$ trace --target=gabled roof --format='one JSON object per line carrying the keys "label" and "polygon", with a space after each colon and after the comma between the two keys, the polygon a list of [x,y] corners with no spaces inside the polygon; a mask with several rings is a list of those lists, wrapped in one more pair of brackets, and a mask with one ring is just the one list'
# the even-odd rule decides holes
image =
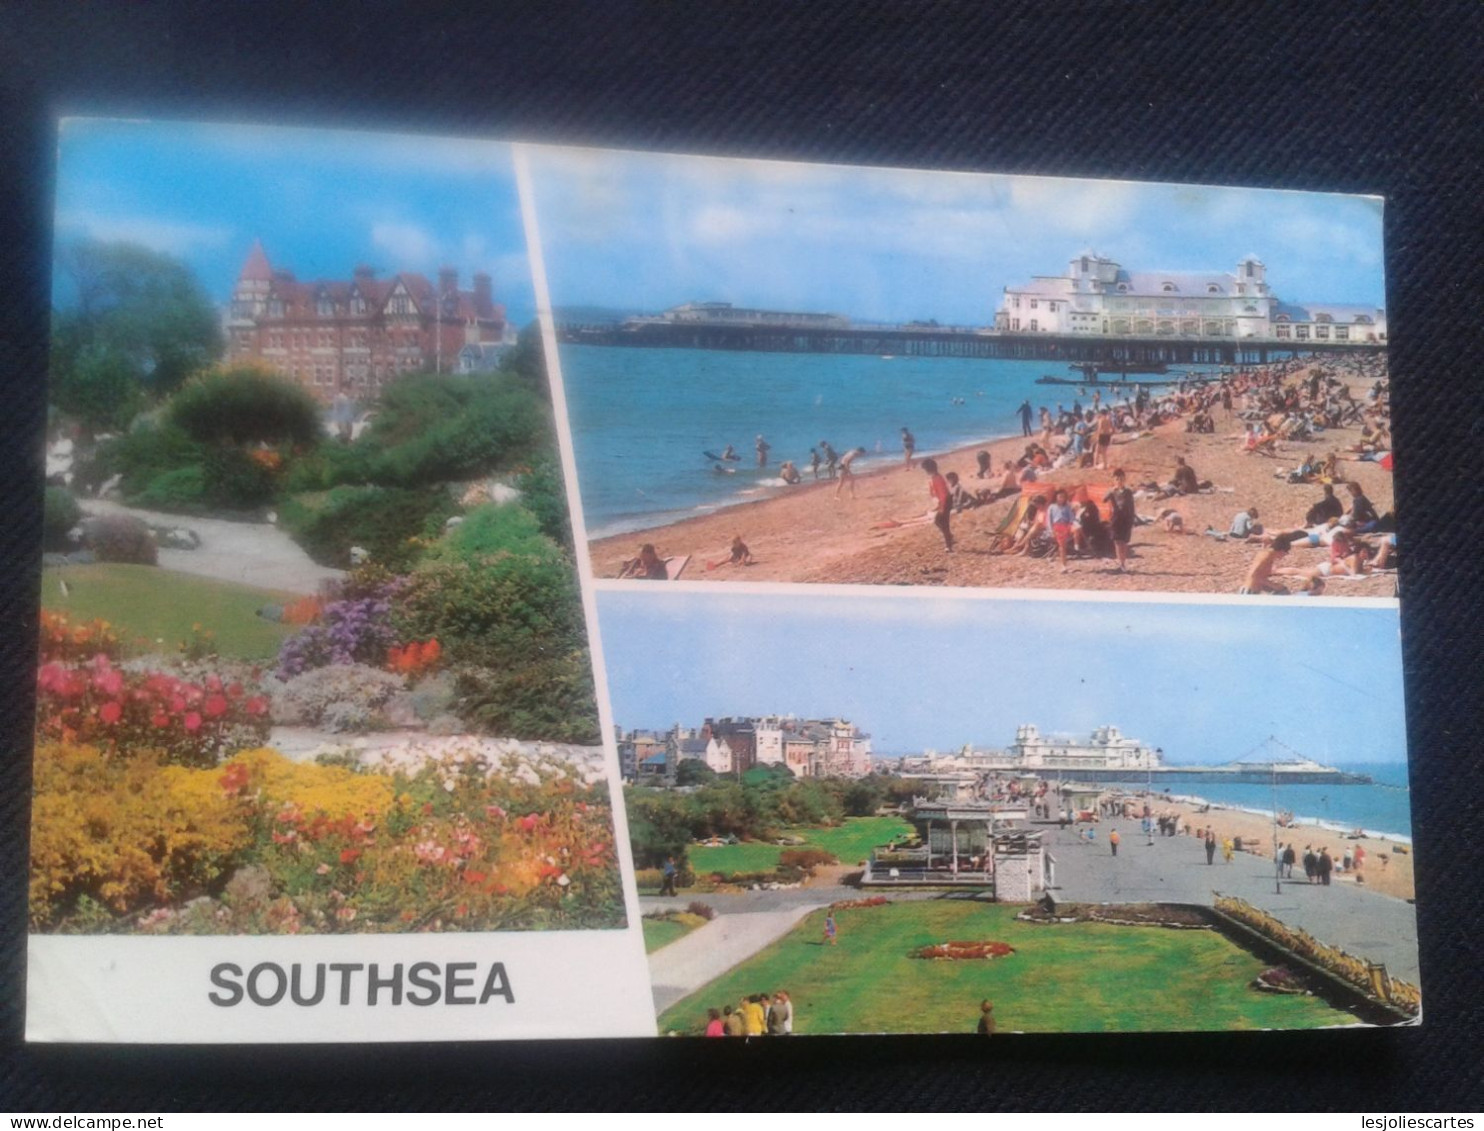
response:
{"label": "gabled roof", "polygon": [[272,270],[268,260],[259,240],[255,239],[251,249],[238,278],[243,281],[263,282],[272,280]]}

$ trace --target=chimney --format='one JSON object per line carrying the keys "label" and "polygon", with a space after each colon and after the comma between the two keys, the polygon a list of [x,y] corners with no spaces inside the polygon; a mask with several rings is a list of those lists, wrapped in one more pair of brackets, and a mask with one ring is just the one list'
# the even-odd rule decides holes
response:
{"label": "chimney", "polygon": [[355,266],[353,274],[355,279],[360,280],[369,280],[374,278],[375,272],[370,266],[363,264]]}
{"label": "chimney", "polygon": [[458,277],[458,272],[456,268],[444,266],[438,272],[439,284],[439,295],[445,297],[457,293]]}
{"label": "chimney", "polygon": [[481,272],[473,275],[476,313],[483,316],[488,314],[492,306],[492,280],[489,274]]}

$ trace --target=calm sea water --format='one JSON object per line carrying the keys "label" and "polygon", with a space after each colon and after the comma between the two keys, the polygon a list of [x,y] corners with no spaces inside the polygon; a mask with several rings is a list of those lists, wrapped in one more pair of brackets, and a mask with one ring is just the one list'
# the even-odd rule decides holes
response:
{"label": "calm sea water", "polygon": [[[563,345],[560,352],[586,522],[592,537],[639,529],[786,489],[777,475],[782,460],[792,459],[808,480],[809,449],[825,439],[841,454],[858,445],[868,451],[855,465],[862,470],[902,459],[900,428],[912,429],[920,456],[993,438],[1020,436],[1018,405],[1028,397],[1034,409],[1072,407],[1078,389],[1034,384],[1041,374],[1070,375],[1065,365],[1058,362],[764,353]],[[734,475],[717,474],[704,452],[720,453],[730,443],[741,457]],[[767,469],[756,469],[754,440],[761,433],[772,447]],[[1018,450],[1003,442],[993,450],[997,460]]]}
{"label": "calm sea water", "polygon": [[[1392,763],[1350,764],[1346,770],[1371,775],[1372,785],[1280,785],[1277,791],[1277,809],[1292,811],[1298,820],[1317,821],[1348,830],[1356,827],[1409,839],[1411,835],[1410,795],[1405,764]],[[1273,792],[1268,785],[1217,783],[1193,780],[1170,784],[1168,788],[1174,794],[1200,796],[1211,802],[1269,813],[1273,810]]]}

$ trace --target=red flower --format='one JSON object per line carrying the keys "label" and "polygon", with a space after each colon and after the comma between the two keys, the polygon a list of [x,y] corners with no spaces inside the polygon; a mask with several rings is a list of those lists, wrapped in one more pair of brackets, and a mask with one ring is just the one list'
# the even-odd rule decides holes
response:
{"label": "red flower", "polygon": [[110,701],[102,705],[99,709],[99,716],[102,721],[109,724],[113,724],[118,722],[122,714],[122,707],[117,701]]}
{"label": "red flower", "polygon": [[227,711],[228,705],[226,698],[220,694],[213,694],[206,699],[204,705],[204,711],[207,717],[218,718]]}
{"label": "red flower", "polygon": [[531,814],[518,819],[517,823],[521,830],[528,833],[534,831],[539,822],[539,816],[535,814]]}
{"label": "red flower", "polygon": [[157,710],[151,717],[151,723],[154,727],[159,728],[166,727],[170,721],[168,715]]}
{"label": "red flower", "polygon": [[344,850],[340,853],[339,860],[342,865],[352,863],[362,855],[362,850],[358,849],[349,848]]}
{"label": "red flower", "polygon": [[471,870],[463,872],[464,881],[470,884],[478,884],[483,882],[487,877],[487,873]]}
{"label": "red flower", "polygon": [[185,729],[190,732],[194,732],[200,729],[202,722],[202,717],[198,712],[192,711],[185,714],[183,722]]}
{"label": "red flower", "polygon": [[248,714],[255,716],[263,715],[267,710],[268,706],[266,698],[262,696],[254,696],[246,701],[245,708]]}

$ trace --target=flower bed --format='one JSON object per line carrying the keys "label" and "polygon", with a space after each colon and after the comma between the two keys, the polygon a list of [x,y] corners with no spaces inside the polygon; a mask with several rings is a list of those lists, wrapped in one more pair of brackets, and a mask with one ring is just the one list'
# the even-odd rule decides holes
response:
{"label": "flower bed", "polygon": [[113,627],[108,621],[100,619],[84,622],[74,622],[64,614],[42,609],[40,615],[39,651],[41,663],[78,663],[88,661],[101,654],[116,661],[121,655],[121,643]]}
{"label": "flower bed", "polygon": [[168,760],[188,765],[212,765],[222,753],[262,743],[269,729],[269,700],[238,681],[227,681],[212,673],[197,683],[162,671],[139,671],[117,667],[101,652],[88,664],[44,663],[37,672],[37,740],[97,745],[115,752],[150,750],[163,753]]}
{"label": "flower bed", "polygon": [[243,751],[219,767],[196,769],[170,765],[157,753],[138,751],[121,758],[97,747],[57,743],[38,749],[30,917],[33,931],[198,934],[236,934],[610,928],[624,925],[624,908],[605,786],[587,783],[560,761],[528,757],[494,763],[479,757],[449,757],[406,770],[371,771],[291,762],[268,748]]}
{"label": "flower bed", "polygon": [[1002,941],[952,941],[924,946],[912,952],[914,958],[930,960],[984,960],[1005,957],[1015,953],[1015,949]]}
{"label": "flower bed", "polygon": [[874,896],[867,898],[837,901],[829,905],[831,910],[844,910],[882,907],[890,904],[891,900],[883,896]]}
{"label": "flower bed", "polygon": [[1304,978],[1285,966],[1277,966],[1263,970],[1252,983],[1254,988],[1263,991],[1284,994],[1313,995]]}

